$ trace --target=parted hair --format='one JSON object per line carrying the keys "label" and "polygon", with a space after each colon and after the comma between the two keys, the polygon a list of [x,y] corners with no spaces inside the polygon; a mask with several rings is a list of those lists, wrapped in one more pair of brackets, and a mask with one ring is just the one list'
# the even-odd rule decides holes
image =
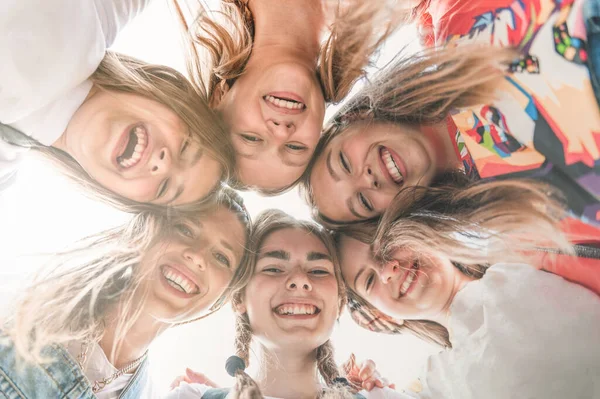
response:
{"label": "parted hair", "polygon": [[[331,234],[320,226],[313,222],[298,220],[278,210],[272,209],[260,214],[255,221],[249,243],[249,254],[248,258],[249,264],[246,268],[248,272],[248,279],[245,283],[238,285],[232,296],[232,303],[234,307],[242,303],[246,287],[254,273],[260,250],[265,240],[271,235],[280,230],[289,228],[302,229],[320,239],[327,249],[333,261],[338,288],[339,307],[340,311],[346,303],[345,288],[342,278],[337,255]],[[326,385],[331,388],[324,391],[321,396],[329,398],[341,398],[348,397],[349,391],[333,381],[340,376],[340,371],[334,359],[334,351],[331,341],[329,340],[316,349],[317,368]],[[253,333],[247,313],[236,312],[235,337],[235,347],[236,355],[242,359],[248,368],[251,342]],[[232,398],[242,398],[263,399],[260,389],[254,380],[243,370],[237,370],[236,375],[236,382],[230,394]]]}
{"label": "parted hair", "polygon": [[[158,102],[170,108],[183,122],[188,129],[190,139],[201,146],[209,154],[218,161],[222,169],[221,180],[226,180],[234,170],[233,147],[227,134],[225,126],[221,119],[208,105],[207,100],[184,75],[170,67],[146,63],[131,56],[109,51],[105,56],[90,79],[99,90],[136,94]],[[132,213],[149,210],[157,210],[165,207],[134,201],[112,192],[95,181],[79,164],[71,155],[57,148],[39,144],[32,147],[56,165],[72,181],[84,188],[83,192],[93,198],[109,204],[121,210]],[[195,204],[181,205],[182,209],[192,210],[202,206],[205,201],[201,200]]]}
{"label": "parted hair", "polygon": [[300,188],[315,217],[329,228],[336,228],[346,224],[331,219],[320,213],[316,206],[311,185],[312,170],[316,162],[324,153],[331,140],[345,132],[352,124],[359,123],[370,123],[390,123],[409,126],[433,125],[441,122],[450,115],[451,111],[486,103],[494,99],[494,90],[501,81],[504,75],[503,71],[513,55],[513,50],[484,47],[477,45],[468,45],[450,49],[428,49],[415,54],[406,54],[399,52],[391,62],[379,72],[333,116],[326,126],[307,168],[300,181]]}
{"label": "parted hair", "polygon": [[[332,24],[328,27],[326,39],[322,41],[316,65],[316,71],[326,103],[337,103],[345,98],[357,80],[365,75],[367,66],[381,44],[404,22],[414,17],[414,10],[401,1],[380,0],[376,1],[348,0],[323,1],[325,11],[332,14]],[[242,75],[251,56],[254,37],[254,19],[247,0],[220,0],[220,11],[210,11],[203,5],[201,0],[196,1],[200,10],[196,18],[189,22],[186,16],[188,7],[184,7],[180,0],[173,0],[184,32],[184,41],[188,50],[187,65],[189,74],[196,85],[202,88],[210,100],[217,89],[226,85],[231,87],[238,77]],[[276,195],[286,191],[298,182],[294,182],[291,186],[275,190],[260,190],[264,195]],[[233,174],[230,183],[235,189],[247,189]]]}
{"label": "parted hair", "polygon": [[[85,238],[69,250],[56,254],[46,267],[41,270],[30,285],[18,299],[12,313],[2,324],[14,342],[17,351],[24,360],[35,362],[44,362],[41,352],[44,347],[51,344],[64,345],[74,341],[98,341],[103,336],[106,323],[114,323],[116,340],[108,359],[117,355],[124,337],[141,314],[146,297],[148,276],[151,271],[140,270],[139,264],[149,249],[160,244],[162,238],[169,237],[180,224],[193,224],[219,207],[224,207],[234,213],[244,228],[247,239],[250,229],[250,220],[239,194],[229,188],[222,188],[215,196],[212,207],[202,212],[174,213],[168,216],[163,213],[143,212],[136,215],[123,225]],[[243,258],[229,286],[208,314],[222,306],[232,288],[243,274],[243,268],[247,263]],[[110,313],[112,320],[106,320]]]}
{"label": "parted hair", "polygon": [[[407,187],[397,195],[378,223],[359,224],[342,229],[338,236],[344,234],[371,245],[375,259],[381,263],[391,260],[395,251],[399,249],[407,249],[416,254],[431,255],[449,259],[458,270],[469,277],[477,279],[482,278],[488,267],[498,262],[520,262],[540,266],[535,264],[539,250],[572,254],[574,250],[558,224],[566,215],[561,194],[549,185],[534,180],[472,181],[465,177],[461,179],[458,174],[451,184],[440,184],[434,187]],[[437,323],[427,320],[404,320],[397,332],[407,331],[427,341],[446,347],[451,347],[447,330]],[[355,306],[362,306],[368,309],[375,309],[365,298],[361,298],[355,291],[349,290],[348,294],[353,300]]]}

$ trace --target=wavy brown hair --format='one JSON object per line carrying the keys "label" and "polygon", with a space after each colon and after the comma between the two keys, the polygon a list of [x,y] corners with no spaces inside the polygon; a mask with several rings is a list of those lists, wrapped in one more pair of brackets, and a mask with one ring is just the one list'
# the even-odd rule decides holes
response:
{"label": "wavy brown hair", "polygon": [[[226,132],[225,126],[218,115],[212,111],[208,105],[206,97],[201,95],[195,87],[181,73],[167,66],[149,64],[135,58],[114,52],[108,52],[90,79],[100,90],[125,92],[142,96],[167,106],[180,118],[189,129],[190,139],[201,146],[218,161],[222,169],[222,180],[227,180],[234,168],[233,147]],[[68,178],[84,189],[84,193],[92,198],[109,204],[125,212],[156,211],[165,208],[161,206],[134,201],[112,192],[92,179],[72,156],[59,149],[34,143],[32,147],[56,165]],[[194,204],[179,205],[184,210],[192,210],[202,206],[203,199]]]}
{"label": "wavy brown hair", "polygon": [[[346,97],[357,80],[366,74],[365,68],[369,65],[371,57],[396,28],[413,16],[413,10],[400,1],[388,1],[336,0],[324,2],[325,11],[329,13],[332,21],[325,39],[321,45],[316,65],[316,71],[326,103],[338,103]],[[188,62],[187,66],[188,72],[194,82],[208,98],[212,99],[219,86],[232,86],[238,77],[242,75],[251,56],[254,37],[254,21],[247,0],[221,0],[221,9],[217,11],[209,11],[200,0],[195,2],[199,9],[198,16],[189,23],[189,7],[184,6],[180,0],[173,0],[182,27]],[[283,193],[298,183],[294,183],[288,186],[272,190],[255,189],[266,195],[275,195]],[[233,175],[230,184],[236,189],[248,189]]]}
{"label": "wavy brown hair", "polygon": [[[242,303],[246,287],[254,273],[261,247],[267,238],[278,231],[289,228],[301,229],[318,238],[325,246],[332,259],[334,266],[335,274],[338,285],[338,305],[341,312],[346,302],[345,287],[342,277],[336,250],[331,234],[320,226],[312,222],[297,220],[281,211],[273,209],[261,213],[256,219],[248,245],[249,253],[248,260],[249,264],[245,266],[247,280],[235,289],[232,296],[232,303],[234,307]],[[340,377],[340,371],[334,359],[333,343],[329,340],[316,349],[316,359],[319,372],[326,384],[334,389],[324,391],[324,397],[346,397],[347,390],[337,386],[335,379]],[[250,346],[252,341],[252,330],[247,313],[238,314],[236,316],[236,330],[235,347],[236,355],[242,359],[247,367],[249,363]],[[260,389],[254,380],[244,370],[237,370],[236,375],[236,383],[230,395],[235,398],[263,398]]]}
{"label": "wavy brown hair", "polygon": [[379,122],[413,126],[432,125],[440,122],[449,117],[450,111],[488,102],[493,98],[494,88],[502,81],[504,65],[510,61],[513,53],[510,49],[501,50],[474,45],[448,49],[429,49],[413,55],[398,53],[392,62],[376,74],[328,123],[318,143],[312,158],[300,182],[300,188],[315,216],[328,227],[337,228],[344,224],[330,219],[320,213],[316,207],[311,186],[312,169],[333,138],[343,134],[349,126],[355,123],[374,123]]}
{"label": "wavy brown hair", "polygon": [[[209,208],[204,211],[172,214],[168,216],[163,213],[141,212],[125,224],[84,239],[70,250],[55,255],[51,261],[38,275],[17,301],[13,312],[2,324],[15,344],[15,348],[23,359],[35,362],[44,362],[41,352],[44,347],[50,344],[64,345],[74,341],[98,341],[103,334],[107,315],[116,311],[115,344],[109,357],[116,356],[127,333],[140,315],[147,292],[147,272],[139,271],[139,265],[145,253],[174,231],[175,227],[183,223],[194,224],[210,212]],[[223,189],[217,193],[212,204],[212,210],[222,206],[234,213],[243,225],[248,238],[250,229],[250,219],[239,195],[230,189]],[[243,267],[247,264],[244,255],[229,286],[212,307],[209,314],[221,307],[244,273]]]}

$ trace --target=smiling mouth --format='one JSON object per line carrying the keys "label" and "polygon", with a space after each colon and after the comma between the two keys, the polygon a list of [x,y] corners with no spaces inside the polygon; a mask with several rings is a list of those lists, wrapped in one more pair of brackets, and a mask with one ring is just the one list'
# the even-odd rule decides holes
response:
{"label": "smiling mouth", "polygon": [[396,163],[393,158],[390,152],[387,148],[383,147],[380,150],[380,156],[383,163],[387,171],[391,178],[396,184],[400,185],[404,182],[404,177]]}
{"label": "smiling mouth", "polygon": [[160,269],[163,276],[168,284],[175,289],[183,293],[191,295],[195,295],[200,294],[200,289],[195,283],[185,276],[174,269],[164,264]]}
{"label": "smiling mouth", "polygon": [[306,105],[304,103],[294,100],[288,98],[269,95],[264,95],[263,99],[276,107],[284,109],[293,110],[302,110],[306,109]]}
{"label": "smiling mouth", "polygon": [[300,315],[298,316],[314,315],[319,314],[321,310],[314,305],[304,304],[281,304],[272,310],[279,315],[289,316]]}
{"label": "smiling mouth", "polygon": [[146,130],[141,126],[135,126],[130,130],[127,143],[122,153],[117,156],[116,160],[119,165],[124,168],[130,168],[136,165],[140,161],[145,150],[148,144],[148,138]]}
{"label": "smiling mouth", "polygon": [[415,261],[407,272],[407,275],[405,279],[400,288],[399,294],[400,298],[407,294],[408,291],[413,283],[417,277],[417,275],[419,268],[419,262]]}

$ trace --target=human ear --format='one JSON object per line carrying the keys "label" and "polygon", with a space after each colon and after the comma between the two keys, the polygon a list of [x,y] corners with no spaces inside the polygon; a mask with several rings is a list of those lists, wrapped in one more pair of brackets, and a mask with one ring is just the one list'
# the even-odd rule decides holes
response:
{"label": "human ear", "polygon": [[210,98],[209,104],[210,108],[214,109],[218,109],[222,102],[223,98],[228,92],[230,87],[225,80],[221,80],[215,87],[213,92]]}
{"label": "human ear", "polygon": [[237,314],[241,315],[246,313],[247,311],[245,304],[241,301],[239,302],[237,302],[234,306],[234,310]]}

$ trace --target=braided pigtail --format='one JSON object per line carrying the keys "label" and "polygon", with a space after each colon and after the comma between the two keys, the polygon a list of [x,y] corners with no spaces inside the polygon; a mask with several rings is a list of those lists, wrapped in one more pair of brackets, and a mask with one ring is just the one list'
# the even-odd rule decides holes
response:
{"label": "braided pigtail", "polygon": [[353,398],[351,387],[350,383],[346,379],[341,376],[340,370],[335,362],[334,353],[334,349],[330,339],[329,340],[317,348],[317,353],[316,357],[318,369],[327,386],[327,388],[323,390],[319,398],[322,399],[340,399]]}
{"label": "braided pigtail", "polygon": [[249,365],[249,353],[252,340],[252,331],[247,313],[236,315],[236,328],[235,347],[236,355],[229,358],[226,363],[227,372],[237,380],[228,397],[232,399],[262,399],[263,397],[259,388],[255,381],[245,372],[245,368]]}

